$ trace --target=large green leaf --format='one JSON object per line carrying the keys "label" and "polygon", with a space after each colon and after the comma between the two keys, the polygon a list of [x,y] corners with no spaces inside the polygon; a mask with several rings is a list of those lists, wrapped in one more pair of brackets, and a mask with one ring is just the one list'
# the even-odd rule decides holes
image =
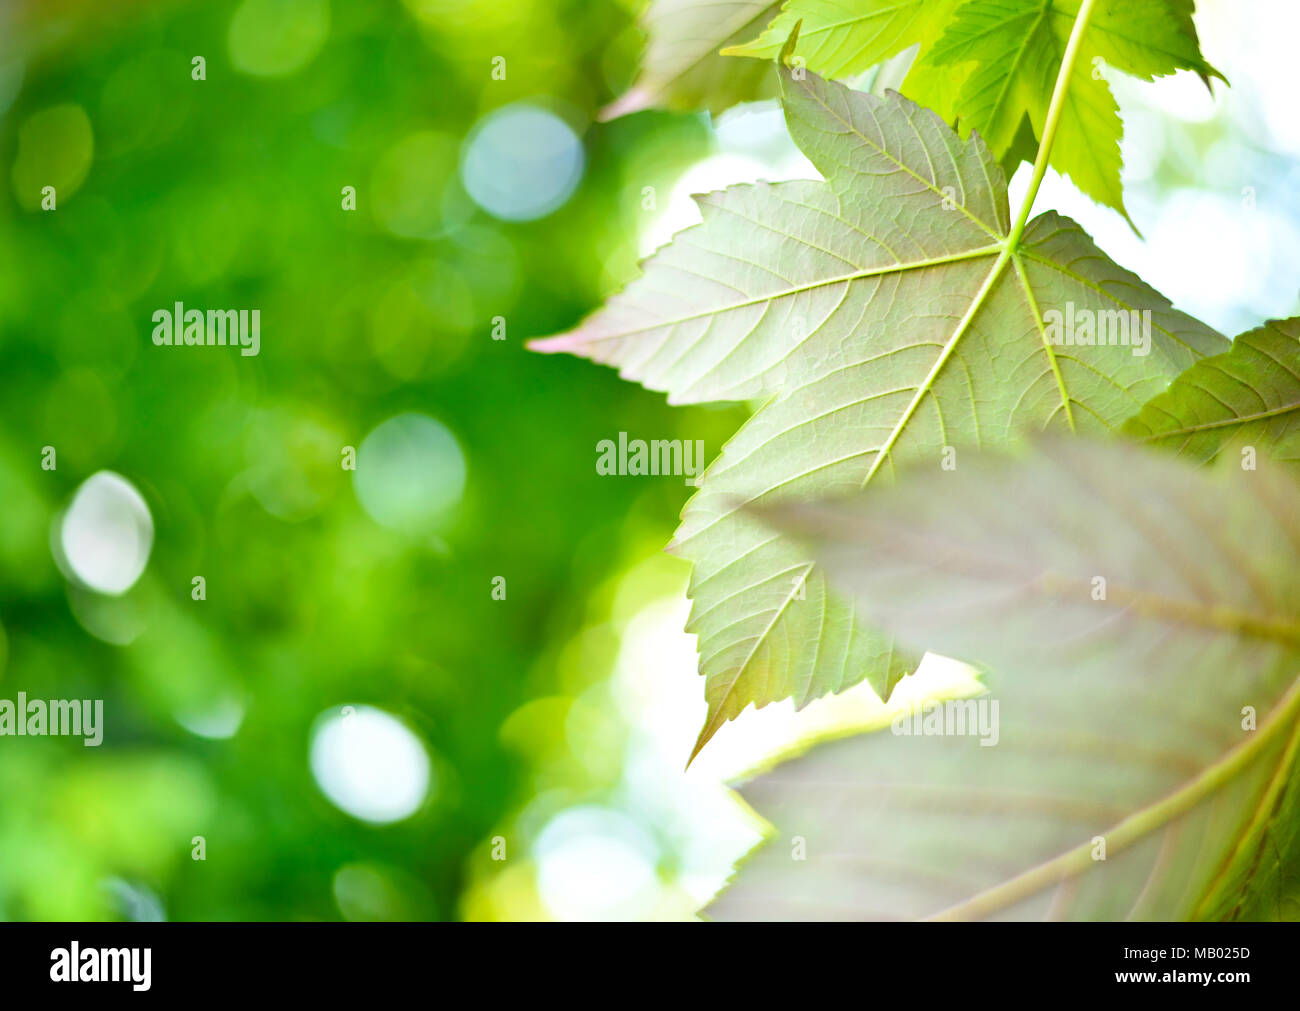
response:
{"label": "large green leaf", "polygon": [[791,0],[787,0],[780,13],[759,37],[742,45],[729,47],[723,55],[748,56],[768,60],[778,57],[794,29],[799,25],[799,38],[796,53],[809,67],[827,78],[841,78],[855,75],[915,45],[925,48],[937,40],[963,0]]}
{"label": "large green leaf", "polygon": [[[539,350],[572,352],[607,364],[677,403],[771,397],[716,459],[686,510],[673,547],[693,562],[691,631],[698,633],[709,715],[698,745],[747,706],[793,697],[798,705],[865,679],[883,696],[913,661],[861,620],[852,603],[832,595],[804,552],[737,510],[739,501],[807,498],[853,490],[888,477],[896,461],[923,460],[938,468],[945,447],[959,443],[999,445],[1019,429],[1108,430],[1119,425],[1196,358],[1225,348],[1222,336],[1172,308],[1160,295],[1106,258],[1076,224],[1051,212],[1031,221],[1018,245],[1010,241],[1005,181],[998,164],[977,136],[963,142],[940,118],[892,92],[881,99],[785,69],[783,91],[789,132],[827,181],[736,186],[699,199],[705,223],[682,232],[646,264],[644,275],[570,333],[532,343]],[[1055,346],[1048,341],[1045,313],[1150,310],[1150,354],[1124,346]]]}
{"label": "large green leaf", "polygon": [[[917,44],[920,53],[901,90],[910,98],[961,124],[962,134],[978,130],[999,158],[1031,160],[1044,128],[1049,103],[1081,0],[970,0],[920,3],[916,0],[791,0],[759,40],[726,50],[732,54],[770,57],[778,52],[795,24],[802,21],[797,52],[814,71],[836,78],[855,74],[894,52]],[[1144,80],[1189,68],[1207,78],[1218,73],[1202,59],[1192,18],[1193,0],[1100,0],[1093,8],[1078,61],[1074,64],[1050,163],[1096,201],[1124,212],[1120,179],[1122,126],[1115,101],[1099,69],[1103,63]]]}
{"label": "large green leaf", "polygon": [[648,40],[639,76],[630,90],[601,112],[605,120],[652,107],[686,110],[705,108],[717,113],[736,103],[770,96],[773,92],[771,75],[766,67],[730,60],[719,55],[720,48],[750,37],[778,13],[779,0],[652,0],[642,20]]}
{"label": "large green leaf", "polygon": [[[1292,911],[1284,853],[1293,853],[1297,824],[1295,758],[1300,736],[1300,519],[1296,487],[1280,466],[1208,472],[1134,446],[1050,438],[1025,461],[973,453],[950,474],[932,468],[907,475],[891,488],[835,503],[769,509],[767,519],[808,540],[833,581],[851,593],[865,612],[904,641],[988,665],[984,736],[895,735],[887,729],[822,746],[755,779],[742,792],[780,835],[750,858],[710,911],[715,917],[1167,919],[1278,916]],[[805,860],[791,860],[790,837],[801,837]],[[1259,721],[1252,730],[1243,721],[1247,705]]]}
{"label": "large green leaf", "polygon": [[1237,337],[1227,352],[1195,363],[1164,392],[1158,395],[1124,426],[1124,432],[1144,441],[1202,462],[1213,460],[1228,446],[1266,448],[1276,456],[1295,458],[1294,445],[1300,431],[1300,317],[1271,322]]}

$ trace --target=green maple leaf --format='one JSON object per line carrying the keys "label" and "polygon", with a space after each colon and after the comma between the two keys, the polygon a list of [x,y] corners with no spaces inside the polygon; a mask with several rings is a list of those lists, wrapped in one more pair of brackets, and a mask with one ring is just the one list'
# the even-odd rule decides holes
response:
{"label": "green maple leaf", "polygon": [[[738,503],[814,497],[874,485],[889,478],[895,463],[918,459],[939,467],[947,446],[1003,444],[1023,428],[1106,431],[1119,425],[1193,360],[1227,346],[1220,334],[1171,308],[1163,297],[1106,258],[1076,224],[1054,213],[1012,224],[1001,168],[978,136],[964,141],[936,116],[893,92],[880,99],[783,67],[784,102],[790,134],[827,180],[734,186],[698,199],[705,222],[684,231],[646,263],[644,275],[571,332],[531,344],[537,350],[571,352],[618,368],[624,377],[668,394],[671,403],[770,398],[714,461],[685,510],[673,548],[695,563],[690,589],[694,605],[688,630],[697,633],[709,715],[696,748],[747,706],[792,697],[798,705],[865,680],[882,696],[914,661],[859,616],[852,601],[832,593],[805,552],[738,509]],[[1128,346],[1055,347],[1048,338],[1050,312],[1071,310],[1091,313],[1151,311],[1151,352],[1143,358]]]}
{"label": "green maple leaf", "polygon": [[[1295,774],[1300,728],[1300,520],[1293,506],[1299,490],[1280,467],[1249,474],[1228,465],[1211,472],[1129,445],[1047,439],[1025,462],[1000,455],[968,457],[954,472],[914,471],[890,488],[838,502],[793,505],[766,511],[767,520],[808,541],[814,557],[871,618],[906,641],[986,664],[988,695],[930,711],[929,733],[903,735],[886,729],[825,745],[756,777],[741,793],[785,838],[801,837],[804,860],[793,862],[787,846],[771,843],[751,856],[708,912],[718,918],[1223,919],[1292,915],[1300,803]],[[923,710],[892,729],[927,730]]]}
{"label": "green maple leaf", "polygon": [[[794,24],[803,20],[797,52],[812,70],[833,77],[850,76],[911,45],[919,46],[918,57],[902,87],[904,94],[960,124],[963,134],[978,130],[1009,172],[1021,160],[1032,160],[1043,131],[1049,104],[1081,0],[973,0],[933,3],[901,0],[791,0],[766,32],[751,44],[725,50],[734,55],[770,56],[778,52]],[[1079,59],[1073,64],[1069,89],[1050,163],[1093,199],[1125,214],[1120,179],[1122,126],[1114,98],[1099,70],[1104,64],[1145,80],[1184,69],[1222,77],[1202,59],[1192,18],[1193,0],[1156,0],[1140,3],[1101,0],[1093,9]]]}
{"label": "green maple leaf", "polygon": [[608,119],[653,107],[686,110],[705,108],[717,113],[736,103],[771,96],[771,79],[768,67],[740,65],[719,55],[719,49],[753,35],[777,13],[780,0],[713,0],[704,4],[695,0],[653,0],[642,20],[648,43],[637,80],[629,91],[601,112],[601,118]]}
{"label": "green maple leaf", "polygon": [[772,59],[779,55],[796,26],[800,26],[796,55],[820,75],[832,78],[851,77],[915,45],[926,48],[936,41],[963,0],[859,0],[845,4],[844,0],[788,0],[761,36],[745,44],[726,48],[722,54]]}
{"label": "green maple leaf", "polygon": [[[926,57],[933,66],[973,65],[955,102],[964,130],[978,130],[999,155],[1009,150],[1026,116],[1036,136],[1041,137],[1052,93],[1081,0],[974,0],[963,5]],[[1188,68],[1204,75],[1218,73],[1201,59],[1188,13],[1185,24],[1166,4],[1098,3],[1082,41],[1084,59],[1076,61],[1050,163],[1091,198],[1125,214],[1120,179],[1122,125],[1115,100],[1099,68],[1104,64],[1145,80]]]}
{"label": "green maple leaf", "polygon": [[1228,446],[1264,448],[1278,459],[1296,460],[1300,453],[1300,317],[1271,322],[1237,337],[1228,352],[1196,363],[1124,425],[1125,432],[1143,441],[1204,463],[1216,459]]}

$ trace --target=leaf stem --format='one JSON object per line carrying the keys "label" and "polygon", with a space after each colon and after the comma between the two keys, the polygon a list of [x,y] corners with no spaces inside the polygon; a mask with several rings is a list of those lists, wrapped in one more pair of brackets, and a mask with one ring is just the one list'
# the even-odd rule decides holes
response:
{"label": "leaf stem", "polygon": [[1083,0],[1071,30],[1050,101],[1029,187],[1022,202],[1016,219],[1007,239],[1007,246],[1013,253],[1017,250],[1040,186],[1045,174],[1069,87],[1069,82],[1081,46],[1082,40],[1096,0]]}

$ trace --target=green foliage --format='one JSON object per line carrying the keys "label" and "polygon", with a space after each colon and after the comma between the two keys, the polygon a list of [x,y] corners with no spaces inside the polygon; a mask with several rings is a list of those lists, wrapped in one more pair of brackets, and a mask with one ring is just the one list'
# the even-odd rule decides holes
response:
{"label": "green foliage", "polygon": [[1254,447],[1288,459],[1297,458],[1294,436],[1300,424],[1300,317],[1271,322],[1237,337],[1228,351],[1193,365],[1162,393],[1151,400],[1140,413],[1125,424],[1125,432],[1152,445],[1165,448],[1199,462],[1213,461],[1230,445],[1240,449]]}
{"label": "green foliage", "polygon": [[[1071,29],[1081,8],[1080,0],[904,0],[788,0],[779,16],[757,40],[723,51],[737,56],[775,57],[794,27],[802,22],[797,53],[812,70],[834,79],[853,75],[915,45],[918,55],[901,89],[907,96],[960,125],[963,135],[977,130],[1008,172],[1021,160],[1033,161]],[[1122,122],[1102,69],[1107,67],[1146,80],[1187,68],[1206,78],[1220,75],[1202,59],[1192,17],[1194,0],[1156,0],[1146,3],[1104,1],[1095,5],[1074,66],[1050,163],[1093,199],[1125,214],[1120,182]]]}
{"label": "green foliage", "polygon": [[[332,4],[328,42],[297,74],[272,79],[239,73],[227,51],[234,12],[291,10],[280,4],[112,4],[75,0],[57,7],[28,3],[0,14],[0,52],[27,57],[21,92],[0,84],[0,375],[0,697],[104,699],[105,735],[98,749],[74,739],[0,737],[0,919],[105,919],[125,916],[103,884],[114,877],[151,891],[173,920],[338,920],[337,882],[361,877],[370,916],[450,920],[480,909],[470,892],[494,833],[510,836],[511,869],[527,890],[529,831],[513,820],[534,795],[542,744],[568,757],[546,771],[547,787],[582,803],[619,780],[626,730],[615,713],[599,713],[609,757],[586,766],[569,752],[562,721],[504,737],[514,713],[543,699],[561,711],[608,674],[609,659],[586,651],[579,676],[561,679],[556,658],[602,604],[601,589],[624,565],[666,541],[685,493],[679,482],[607,481],[593,472],[594,445],[620,431],[720,442],[739,413],[670,410],[656,397],[557,360],[542,379],[520,339],[590,307],[606,269],[588,250],[632,262],[637,211],[624,179],[663,185],[708,150],[704,127],[688,120],[627,120],[592,136],[581,196],[547,219],[511,226],[472,206],[456,174],[459,148],[485,110],[544,90],[594,118],[607,48],[624,26],[613,7],[581,3],[475,4],[472,19],[417,22],[413,4]],[[404,822],[378,828],[355,820],[320,794],[307,761],[313,721],[347,703],[380,707],[405,720],[431,755],[437,783],[429,803]],[[339,451],[402,411],[429,413],[453,431],[469,464],[466,501],[439,536],[407,536],[380,526],[362,509]],[[105,467],[127,476],[146,498],[157,530],[148,569],[125,597],[97,599],[69,584],[51,560],[51,529],[81,481]],[[173,350],[150,344],[150,312],[179,298],[194,307],[262,307],[262,355],[234,360],[217,348]],[[200,738],[176,720],[229,695],[244,703],[244,722],[231,739]],[[36,181],[59,185],[57,211],[25,206]],[[509,53],[508,79],[491,80],[492,55]],[[529,43],[503,50],[502,18]],[[357,187],[357,211],[340,209],[341,186]],[[41,470],[41,447],[58,448],[57,471]],[[193,54],[207,55],[207,80],[191,79]],[[191,860],[193,836],[207,837],[207,861]],[[508,340],[490,338],[496,315],[509,319]],[[207,577],[206,600],[190,599],[193,576]],[[496,575],[509,579],[508,600],[491,599]],[[270,48],[285,39],[263,31],[251,41]]]}
{"label": "green foliage", "polygon": [[[790,0],[761,36],[725,54],[779,59],[788,130],[825,180],[736,187],[698,198],[705,219],[647,261],[643,275],[572,331],[536,345],[592,358],[680,404],[745,397],[762,403],[706,473],[671,547],[696,563],[690,590],[710,713],[695,749],[746,706],[792,696],[798,705],[864,679],[884,698],[922,650],[979,665],[987,693],[972,699],[927,700],[915,718],[815,749],[753,778],[742,793],[790,841],[760,847],[708,912],[716,918],[866,918],[1275,919],[1298,915],[1300,687],[1300,536],[1292,462],[1300,458],[1300,321],[1271,322],[1231,345],[1110,261],[1072,221],[1030,210],[1049,163],[1095,200],[1122,212],[1118,111],[1101,69],[1148,79],[1183,69],[1219,76],[1200,56],[1191,0],[1125,4],[1096,0],[967,0],[950,3]],[[876,98],[806,73],[848,77],[916,50],[903,92]],[[1019,210],[1008,208],[1004,170],[1032,158],[1033,178]],[[1131,318],[1135,340],[1101,337],[1101,325]],[[1088,338],[1061,340],[1061,320],[1086,317]],[[1104,437],[1121,432],[1171,455]]]}
{"label": "green foliage", "polygon": [[[1194,360],[1225,348],[1222,336],[1172,308],[1159,294],[1107,259],[1075,224],[1053,213],[1038,217],[1014,239],[1002,171],[978,136],[963,141],[938,118],[896,94],[881,99],[786,69],[781,74],[790,133],[827,181],[732,187],[699,200],[706,221],[681,234],[647,263],[644,275],[571,333],[533,344],[541,350],[573,352],[619,368],[624,377],[667,392],[672,403],[772,397],[726,447],[686,509],[673,548],[693,562],[691,631],[697,632],[710,712],[696,749],[747,706],[793,697],[799,705],[867,679],[882,696],[914,663],[828,588],[805,554],[739,511],[740,502],[837,494],[889,478],[896,464],[919,460],[938,466],[945,447],[960,443],[998,447],[1022,430],[1112,431]],[[1146,357],[1127,346],[1055,347],[1049,340],[1045,316],[1071,307],[1078,313],[1151,311],[1154,339]]]}
{"label": "green foliage", "polygon": [[737,68],[718,54],[720,49],[750,36],[776,14],[780,0],[722,0],[703,4],[694,0],[651,0],[643,19],[647,42],[639,76],[629,91],[603,111],[603,118],[612,118],[651,107],[678,109],[706,108],[715,113],[735,104],[772,94],[770,71],[763,64]]}
{"label": "green foliage", "polygon": [[781,12],[756,40],[724,50],[723,55],[747,56],[770,60],[779,55],[791,33],[800,28],[796,54],[805,61],[807,66],[825,77],[840,78],[855,75],[915,45],[926,51],[935,43],[963,0],[859,0],[846,4],[841,0],[789,0],[781,6]]}
{"label": "green foliage", "polygon": [[[928,56],[934,66],[972,65],[955,104],[964,131],[977,129],[1000,157],[1010,149],[1023,119],[1027,117],[1036,137],[1042,137],[1050,101],[1080,3],[1057,0],[975,0],[962,6]],[[1201,59],[1195,38],[1165,2],[1146,4],[1099,3],[1081,42],[1082,58],[1075,62],[1050,163],[1094,200],[1125,213],[1120,182],[1122,124],[1115,101],[1100,70],[1104,65],[1146,80],[1187,68],[1205,75],[1215,72]]]}
{"label": "green foliage", "polygon": [[[1229,344],[1113,261],[1071,220],[1031,209],[1049,164],[1121,212],[1118,112],[1102,68],[1146,79],[1188,68],[1209,81],[1187,0],[652,0],[640,77],[602,110],[635,36],[622,6],[567,1],[282,5],[247,0],[135,10],[74,0],[0,14],[0,150],[7,152],[0,210],[0,677],[12,695],[103,699],[103,748],[43,737],[0,751],[0,918],[84,919],[135,915],[123,896],[154,896],[171,919],[454,918],[538,909],[527,847],[558,809],[616,802],[629,728],[599,701],[620,643],[608,620],[619,566],[665,542],[682,486],[605,480],[592,469],[592,448],[621,431],[725,444],[685,508],[672,548],[695,564],[690,587],[708,713],[695,750],[750,704],[810,701],[861,682],[887,697],[927,649],[981,665],[986,703],[999,702],[998,740],[876,732],[818,747],[755,778],[744,794],[807,858],[769,843],[710,910],[715,917],[1300,917],[1300,682],[1300,522],[1295,518],[1300,321],[1271,322]],[[555,331],[630,274],[646,188],[665,187],[712,145],[705,116],[631,116],[584,133],[582,197],[531,223],[494,219],[468,194],[461,155],[486,113],[545,92],[575,125],[651,107],[708,112],[779,92],[792,138],[823,179],[732,187],[699,198],[704,223],[681,233],[577,329],[538,344],[613,366],[642,391],[572,361],[524,355],[519,335]],[[430,757],[435,787],[410,818],[381,827],[358,822],[319,791],[307,756],[314,723],[346,704],[378,706],[402,719]],[[452,433],[466,460],[465,501],[435,529],[394,530],[377,521],[338,455],[398,412],[430,413]],[[110,468],[137,485],[154,519],[154,549],[142,577],[120,598],[88,591],[55,562],[61,512],[86,477]],[[147,320],[172,302],[262,309],[263,355],[248,360],[154,348]],[[1058,344],[1055,317],[1150,312],[1150,343]],[[658,812],[648,842],[647,878],[669,880],[685,846]],[[233,737],[202,737],[192,717],[234,698],[244,717]],[[1026,199],[1010,207],[1005,180],[1021,159],[1035,162]],[[885,64],[866,95],[835,82]],[[510,860],[489,863],[487,840],[508,835]],[[58,469],[40,469],[45,445],[58,447]]]}
{"label": "green foliage", "polygon": [[1209,473],[1135,447],[1055,439],[1040,442],[1026,461],[982,453],[947,474],[933,467],[914,471],[896,485],[837,502],[764,509],[765,519],[809,542],[819,563],[872,619],[907,643],[986,665],[987,697],[947,704],[950,709],[997,705],[992,739],[943,731],[899,720],[894,730],[924,731],[907,739],[885,730],[822,747],[757,778],[742,791],[759,812],[806,843],[806,863],[776,843],[754,856],[710,911],[716,917],[843,918],[1181,919],[1282,916],[1276,877],[1295,855],[1295,763],[1300,734],[1300,518],[1293,506],[1300,489],[1273,463],[1251,472],[1229,464]]}

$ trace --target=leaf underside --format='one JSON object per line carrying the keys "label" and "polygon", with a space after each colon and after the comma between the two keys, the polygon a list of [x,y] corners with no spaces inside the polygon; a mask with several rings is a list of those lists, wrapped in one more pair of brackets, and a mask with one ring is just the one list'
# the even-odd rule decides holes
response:
{"label": "leaf underside", "polygon": [[[987,703],[998,703],[998,743],[982,747],[977,736],[901,736],[886,730],[823,745],[752,780],[741,792],[779,835],[749,858],[707,914],[718,919],[944,918],[1158,920],[1284,917],[1296,913],[1297,746],[1300,742],[1300,517],[1295,508],[1297,489],[1282,467],[1200,469],[1132,446],[1057,439],[1040,444],[1028,461],[976,456],[951,473],[917,472],[893,488],[843,502],[772,509],[765,517],[811,542],[817,558],[873,619],[907,641],[989,665]],[[803,838],[806,860],[792,860],[786,840]],[[1257,712],[1257,729],[1242,724],[1246,705]],[[1104,599],[1097,599],[1097,576],[1106,579]]]}
{"label": "leaf underside", "polygon": [[[1006,185],[998,162],[977,135],[963,140],[935,115],[893,92],[879,98],[783,68],[783,98],[790,134],[826,180],[743,185],[698,198],[705,222],[682,232],[645,264],[645,274],[571,332],[531,344],[537,350],[569,352],[617,367],[622,375],[681,403],[769,398],[712,464],[686,508],[672,549],[696,563],[690,589],[709,714],[695,750],[746,707],[791,697],[798,705],[865,680],[882,696],[915,661],[859,615],[853,602],[829,590],[804,550],[741,512],[740,505],[835,495],[890,480],[895,464],[920,461],[938,469],[946,447],[1006,445],[1023,430],[1111,431],[1194,361],[1228,347],[1220,334],[1172,308],[1162,296],[1108,259],[1074,222],[1049,212],[1030,222],[1019,245],[1010,249]],[[1150,354],[1123,345],[1052,345],[1044,315],[1053,311],[1104,315],[1150,310]]]}
{"label": "leaf underside", "polygon": [[1275,459],[1300,462],[1300,318],[1269,322],[1236,338],[1227,352],[1196,363],[1124,425],[1124,432],[1148,444],[1203,463],[1217,459],[1229,446],[1238,450],[1251,447],[1268,451]]}

